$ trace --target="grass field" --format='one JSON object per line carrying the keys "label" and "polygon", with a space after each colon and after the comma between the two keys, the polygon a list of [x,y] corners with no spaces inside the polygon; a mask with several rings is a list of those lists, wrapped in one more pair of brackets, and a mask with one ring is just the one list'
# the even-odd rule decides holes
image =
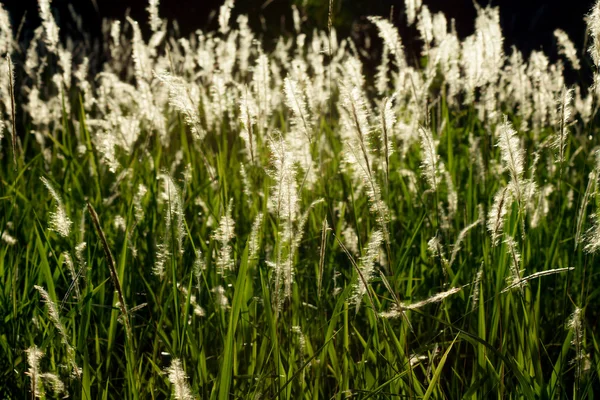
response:
{"label": "grass field", "polygon": [[[0,80],[1,141],[0,161],[0,398],[147,399],[311,398],[510,399],[598,398],[600,391],[600,277],[596,253],[600,246],[600,158],[597,120],[599,89],[582,83],[600,80],[600,5],[595,6],[587,19],[590,49],[576,49],[562,30],[555,33],[560,58],[553,63],[540,51],[524,57],[515,47],[505,55],[497,8],[479,8],[473,36],[458,38],[442,14],[432,14],[426,6],[410,0],[399,24],[415,25],[422,48],[420,54],[407,54],[395,26],[384,18],[369,18],[374,30],[369,49],[337,36],[333,25],[305,33],[296,9],[294,34],[272,40],[250,30],[246,16],[231,18],[232,0],[221,6],[218,30],[180,39],[158,14],[158,0],[149,1],[151,38],[144,40],[137,22],[130,19],[105,24],[105,48],[92,50],[82,42],[62,43],[48,0],[39,0],[42,24],[27,47],[17,46],[7,11],[0,6],[0,53],[10,55],[2,61]],[[581,77],[579,83],[565,81],[565,72]]]}

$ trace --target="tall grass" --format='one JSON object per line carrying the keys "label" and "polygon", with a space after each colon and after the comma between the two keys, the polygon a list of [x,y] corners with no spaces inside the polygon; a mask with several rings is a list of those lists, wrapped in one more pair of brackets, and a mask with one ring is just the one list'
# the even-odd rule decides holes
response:
{"label": "tall grass", "polygon": [[[460,39],[442,13],[433,14],[419,1],[406,1],[407,22],[370,17],[381,54],[336,35],[332,14],[324,30],[304,31],[296,10],[296,35],[276,38],[271,52],[261,46],[267,39],[249,29],[247,16],[235,16],[235,3],[229,0],[220,8],[218,31],[177,38],[171,22],[160,18],[158,0],[148,2],[150,38],[144,38],[139,22],[130,19],[105,23],[104,49],[61,41],[49,0],[39,0],[41,25],[29,43],[15,43],[7,11],[0,5],[0,50],[8,55],[0,76],[0,317],[0,396],[8,398],[55,398],[66,395],[76,399],[219,398],[591,398],[600,391],[599,281],[596,253],[600,246],[600,200],[597,125],[598,87],[566,82],[562,72],[571,67],[597,80],[597,70],[561,30],[556,33],[561,60],[554,63],[538,50],[526,57],[515,48],[505,55],[498,8],[478,8],[474,35]],[[416,23],[422,45],[418,66],[411,63],[396,25]],[[598,63],[600,5],[595,5],[588,19],[592,61]],[[381,61],[373,77],[363,63],[365,54]]]}

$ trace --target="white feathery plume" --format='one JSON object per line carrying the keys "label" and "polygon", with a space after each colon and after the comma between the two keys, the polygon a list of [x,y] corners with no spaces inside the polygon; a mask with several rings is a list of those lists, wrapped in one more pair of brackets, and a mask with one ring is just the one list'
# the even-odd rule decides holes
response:
{"label": "white feathery plume", "polygon": [[507,287],[514,288],[519,288],[523,295],[523,290],[527,283],[527,282],[522,279],[521,276],[523,270],[520,269],[521,263],[521,255],[518,249],[518,245],[516,241],[511,237],[507,236],[504,241],[507,247],[508,255],[510,259],[510,275],[506,279]]}
{"label": "white feathery plume", "polygon": [[201,125],[199,114],[199,94],[197,86],[189,85],[183,78],[174,76],[166,72],[158,73],[154,72],[155,77],[161,82],[166,85],[169,91],[169,104],[177,111],[183,114],[186,123],[195,137],[200,140],[204,137],[205,133]]}
{"label": "white feathery plume", "polygon": [[40,367],[39,363],[44,354],[37,346],[34,345],[26,350],[27,356],[27,362],[29,366],[27,374],[31,380],[31,392],[35,398],[41,398],[43,393],[43,387],[42,383]]}
{"label": "white feathery plume", "polygon": [[562,165],[565,161],[565,149],[568,137],[568,128],[571,118],[571,104],[573,100],[573,90],[563,87],[559,102],[558,119],[559,117],[558,125],[552,145],[553,148],[558,151],[556,162]]}
{"label": "white feathery plume", "polygon": [[398,31],[394,25],[389,21],[380,17],[372,16],[367,19],[377,26],[380,38],[384,41],[385,48],[387,48],[391,54],[395,57],[398,67],[403,67],[405,63],[404,60],[404,55],[402,42]]}
{"label": "white feathery plume", "polygon": [[218,19],[219,25],[219,30],[222,34],[226,34],[230,31],[229,22],[231,15],[231,11],[234,5],[234,0],[225,0],[225,3],[221,6]]}
{"label": "white feathery plume", "polygon": [[9,53],[11,49],[13,42],[13,31],[11,26],[9,13],[6,10],[2,4],[0,4],[0,54]]}
{"label": "white feathery plume", "polygon": [[428,183],[433,191],[437,191],[439,183],[439,156],[436,149],[437,145],[433,138],[431,131],[423,127],[419,127],[419,135],[421,140],[422,156],[423,160],[421,166],[423,170],[423,174]]}
{"label": "white feathery plume", "polygon": [[406,11],[408,25],[410,26],[414,24],[417,16],[417,12],[418,12],[422,4],[422,0],[404,0]]}
{"label": "white feathery plume", "polygon": [[583,340],[584,339],[583,310],[577,306],[567,322],[567,329],[572,330],[573,332],[573,338],[571,344],[575,347],[576,355],[571,361],[571,363],[576,364],[576,375],[577,379],[581,379],[583,373],[590,369],[591,364],[589,359],[589,355],[585,352]]}
{"label": "white feathery plume", "polygon": [[387,225],[389,214],[386,204],[382,201],[381,190],[376,180],[371,166],[373,155],[367,140],[370,133],[367,111],[363,93],[356,85],[350,91],[344,84],[340,88],[340,123],[345,133],[344,142],[346,150],[345,162],[352,167],[358,180],[366,187],[367,195],[370,201],[370,209],[375,215],[386,242],[389,240]]}
{"label": "white feathery plume", "polygon": [[591,38],[591,44],[588,50],[592,57],[593,61],[597,68],[600,67],[600,0],[592,7],[591,13],[586,18],[588,34]]}
{"label": "white feathery plume", "polygon": [[[575,249],[583,242],[584,236],[582,234],[584,222],[584,215],[588,205],[591,195],[596,189],[598,182],[598,174],[595,168],[588,176],[588,181],[578,213],[576,225],[575,244]],[[595,224],[593,230],[587,235],[586,239],[590,238],[591,239],[586,248],[591,245],[592,252],[595,252],[600,246],[600,224]],[[598,219],[594,218],[595,222]]]}
{"label": "white feathery plume", "polygon": [[579,58],[577,55],[577,51],[573,43],[570,39],[566,32],[560,29],[555,29],[554,34],[557,40],[558,50],[559,54],[564,56],[569,62],[574,70],[580,70],[581,67]]}
{"label": "white feathery plume", "polygon": [[77,377],[81,375],[81,369],[77,366],[75,358],[75,350],[69,342],[69,339],[65,328],[60,319],[60,317],[56,303],[51,299],[47,291],[40,286],[34,284],[34,288],[40,293],[43,301],[46,305],[50,319],[53,324],[58,331],[61,339],[61,343],[66,347],[68,363],[71,368],[71,373]]}
{"label": "white feathery plume", "polygon": [[218,270],[218,274],[223,275],[226,271],[230,271],[234,269],[234,260],[232,254],[232,249],[230,241],[235,238],[235,222],[232,217],[233,198],[231,199],[225,213],[220,220],[219,225],[214,234],[213,238],[220,243],[221,248],[219,249],[218,256],[216,263]]}
{"label": "white feathery plume", "polygon": [[49,223],[50,229],[56,232],[63,237],[68,237],[69,235],[72,222],[69,217],[68,217],[62,201],[60,197],[54,188],[46,178],[42,177],[40,179],[49,191],[51,195],[54,199],[57,204],[56,211],[50,213],[50,219]]}
{"label": "white feathery plume", "polygon": [[158,179],[163,181],[163,189],[160,194],[160,199],[167,203],[165,213],[165,233],[161,243],[157,244],[157,252],[156,257],[157,259],[153,268],[153,273],[160,277],[164,276],[164,266],[170,254],[172,240],[175,239],[175,249],[181,254],[183,251],[183,239],[185,235],[183,203],[181,197],[181,191],[169,174],[164,172],[158,175]]}
{"label": "white feathery plume", "polygon": [[458,293],[463,289],[460,287],[456,287],[446,291],[438,293],[424,300],[414,303],[406,303],[394,304],[389,311],[380,313],[380,316],[384,318],[397,318],[403,315],[404,311],[417,309],[421,308],[426,305],[440,302],[452,295]]}
{"label": "white feathery plume", "polygon": [[417,25],[417,30],[419,31],[421,40],[425,43],[424,54],[427,54],[431,44],[433,40],[433,22],[430,10],[426,5],[421,7],[420,12],[418,16]]}
{"label": "white feathery plume", "polygon": [[149,82],[152,76],[152,62],[149,54],[149,50],[144,41],[142,35],[138,22],[128,17],[126,18],[131,25],[133,30],[132,49],[132,58],[133,56],[135,74],[138,86],[143,82]]}
{"label": "white feathery plume", "polygon": [[254,164],[256,158],[257,146],[254,129],[257,118],[257,112],[258,114],[257,106],[252,96],[251,92],[249,92],[248,87],[244,85],[240,94],[240,104],[239,102],[240,114],[239,119],[242,124],[242,128],[240,135],[248,147],[251,160]]}
{"label": "white feathery plume", "polygon": [[159,6],[160,0],[149,0],[147,10],[149,14],[149,22],[152,32],[155,33],[159,31],[162,22],[159,16]]}
{"label": "white feathery plume", "polygon": [[120,21],[116,20],[111,25],[110,34],[111,40],[109,46],[112,59],[117,59],[121,51],[120,40],[121,29],[121,25]]}
{"label": "white feathery plume", "polygon": [[302,131],[308,140],[312,141],[312,128],[307,107],[305,95],[296,80],[290,76],[289,76],[284,79],[284,90],[286,106],[292,111],[292,115],[291,122],[292,126]]}
{"label": "white feathery plume", "polygon": [[492,242],[492,246],[496,246],[499,242],[499,240],[503,233],[505,219],[512,205],[513,199],[513,195],[510,186],[508,186],[495,193],[494,200],[492,207],[489,211],[488,215],[487,228],[490,233]]}
{"label": "white feathery plume", "polygon": [[51,0],[38,0],[39,10],[40,19],[42,20],[42,25],[44,29],[45,37],[45,42],[47,46],[49,51],[56,54],[58,49],[59,39],[59,29],[52,14],[50,6]]}
{"label": "white feathery plume", "polygon": [[383,101],[383,105],[380,118],[381,124],[382,139],[384,158],[385,165],[386,181],[389,179],[389,158],[394,151],[393,140],[396,120],[396,116],[393,109],[393,103],[396,97],[394,94],[391,98],[385,98]]}
{"label": "white feathery plume", "polygon": [[248,241],[249,255],[249,259],[256,259],[260,250],[260,234],[263,222],[264,217],[263,213],[258,213],[254,220],[252,225],[252,229]]}
{"label": "white feathery plume", "polygon": [[507,116],[504,116],[504,120],[498,129],[498,143],[495,145],[500,148],[504,169],[509,171],[511,178],[511,185],[514,189],[517,201],[521,207],[521,204],[525,183],[523,179],[524,167],[524,152],[521,146],[517,133],[513,128],[511,123],[508,120]]}
{"label": "white feathery plume", "polygon": [[177,400],[194,400],[191,390],[187,381],[187,377],[184,370],[181,362],[178,358],[174,358],[171,363],[167,371],[169,380],[173,388],[172,389],[173,397]]}
{"label": "white feathery plume", "polygon": [[226,292],[222,285],[221,287],[221,285],[215,287],[210,291],[214,293],[215,293],[215,302],[220,309],[227,309],[229,306],[229,301],[227,297],[226,296]]}
{"label": "white feathery plume", "polygon": [[364,254],[360,259],[360,263],[357,270],[359,276],[357,281],[353,286],[353,294],[351,298],[351,302],[356,304],[357,313],[360,306],[362,299],[367,292],[369,283],[376,274],[375,263],[380,254],[381,245],[383,244],[384,238],[382,231],[378,230],[372,232]]}
{"label": "white feathery plume", "polygon": [[267,118],[272,113],[271,100],[272,95],[270,86],[271,80],[269,58],[262,52],[257,59],[252,71],[253,71],[253,76],[252,87],[258,110],[261,129],[266,129]]}
{"label": "white feathery plume", "polygon": [[511,284],[501,291],[502,294],[516,287],[525,285],[528,281],[542,277],[552,275],[559,273],[575,270],[573,267],[567,267],[565,268],[560,268],[543,271],[538,272],[527,276],[522,278],[519,278],[516,283]]}

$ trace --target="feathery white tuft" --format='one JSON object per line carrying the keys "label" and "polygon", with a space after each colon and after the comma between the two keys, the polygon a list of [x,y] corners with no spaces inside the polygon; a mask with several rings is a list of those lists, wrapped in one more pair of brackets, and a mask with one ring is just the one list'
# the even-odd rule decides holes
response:
{"label": "feathery white tuft", "polygon": [[187,381],[187,377],[184,370],[181,362],[178,358],[174,358],[171,363],[168,369],[168,377],[170,382],[172,386],[172,390],[173,396],[176,400],[194,400],[191,390]]}
{"label": "feathery white tuft", "polygon": [[63,237],[68,237],[69,235],[72,222],[67,215],[65,208],[60,197],[54,188],[46,178],[42,177],[40,179],[49,191],[51,195],[54,199],[57,204],[56,211],[50,213],[50,222],[49,220],[50,229],[56,232]]}

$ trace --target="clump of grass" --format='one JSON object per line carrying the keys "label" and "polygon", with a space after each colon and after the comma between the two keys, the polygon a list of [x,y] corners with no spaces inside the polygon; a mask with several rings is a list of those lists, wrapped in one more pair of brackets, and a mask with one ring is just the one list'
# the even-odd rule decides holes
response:
{"label": "clump of grass", "polygon": [[[17,48],[8,12],[0,4],[0,51],[7,54],[7,72],[0,74],[0,159],[13,161],[0,163],[0,314],[0,392],[9,396],[92,398],[341,398],[346,397],[475,398],[591,398],[599,379],[597,276],[593,268],[600,241],[598,198],[597,70],[600,5],[596,4],[587,18],[591,60],[580,54],[564,32],[556,30],[558,53],[569,63],[554,62],[539,50],[525,56],[515,47],[506,53],[498,8],[477,6],[474,34],[460,38],[444,14],[432,12],[422,1],[405,0],[406,22],[372,17],[373,41],[381,41],[381,54],[335,32],[337,1],[330,1],[327,27],[306,27],[300,7],[292,10],[295,36],[265,37],[250,28],[250,16],[238,15],[234,0],[226,0],[219,10],[218,29],[176,38],[173,22],[160,18],[158,0],[148,1],[149,40],[142,35],[144,24],[128,17],[105,23],[106,49],[62,43],[49,0],[39,0],[41,26],[23,48]],[[410,55],[398,25],[416,26],[421,51]],[[592,86],[566,80],[568,67],[597,83]],[[364,65],[367,54],[377,67],[376,76]]]}

